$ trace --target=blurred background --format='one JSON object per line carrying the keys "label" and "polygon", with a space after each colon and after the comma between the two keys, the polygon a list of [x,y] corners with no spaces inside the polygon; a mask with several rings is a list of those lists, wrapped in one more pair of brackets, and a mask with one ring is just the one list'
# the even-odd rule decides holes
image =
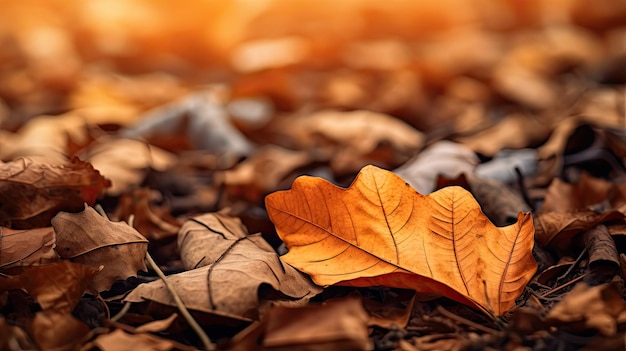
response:
{"label": "blurred background", "polygon": [[[626,47],[626,2],[609,0],[586,1],[568,0],[463,0],[387,1],[365,0],[320,1],[308,0],[192,0],[181,2],[158,0],[80,0],[16,1],[0,0],[0,127],[14,131],[34,116],[82,109],[92,123],[124,126],[142,112],[182,96],[206,84],[223,84],[230,97],[265,97],[279,111],[327,108],[364,109],[391,114],[426,132],[457,122],[459,114],[481,114],[485,106],[521,105],[533,111],[548,109],[560,101],[572,77],[594,83],[623,82]],[[453,128],[462,132],[463,124]]]}

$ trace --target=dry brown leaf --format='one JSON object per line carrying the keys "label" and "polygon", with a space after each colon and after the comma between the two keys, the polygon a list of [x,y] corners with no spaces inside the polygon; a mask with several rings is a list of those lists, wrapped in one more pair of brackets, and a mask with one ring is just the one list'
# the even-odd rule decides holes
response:
{"label": "dry brown leaf", "polygon": [[283,131],[289,131],[285,138],[301,149],[311,149],[323,155],[332,155],[331,166],[336,173],[345,174],[359,169],[369,162],[381,163],[393,167],[398,165],[405,161],[423,146],[424,135],[404,122],[385,114],[362,110],[346,112],[328,110],[318,112],[308,115],[285,119],[277,127]]}
{"label": "dry brown leaf", "polygon": [[140,138],[146,140],[151,144],[174,151],[180,151],[180,148],[172,147],[182,143],[184,146],[208,151],[218,154],[227,159],[238,159],[249,154],[252,149],[252,145],[243,135],[240,131],[235,128],[228,116],[222,93],[218,87],[192,94],[180,100],[147,112],[133,125],[120,132],[122,136],[129,138]]}
{"label": "dry brown leaf", "polygon": [[399,328],[402,329],[406,328],[413,311],[413,307],[417,296],[415,292],[410,290],[403,290],[401,291],[387,292],[384,301],[380,302],[371,298],[364,298],[363,303],[365,308],[369,314],[369,318],[368,325],[373,326],[378,326],[387,329]]}
{"label": "dry brown leaf", "polygon": [[110,181],[102,176],[92,165],[73,157],[69,162],[57,165],[34,162],[28,159],[20,159],[0,165],[0,224],[19,229],[49,226],[51,218],[61,211],[80,211],[86,203],[93,205],[97,197],[110,185]]}
{"label": "dry brown leaf", "polygon": [[0,350],[6,350],[17,349],[24,350],[37,349],[33,342],[28,336],[24,330],[19,327],[12,325],[8,324],[5,319],[4,316],[0,316]]}
{"label": "dry brown leaf", "polygon": [[267,312],[265,334],[262,343],[265,350],[292,350],[296,349],[319,350],[370,350],[373,346],[369,338],[369,333],[367,324],[368,316],[359,298],[348,298],[330,301],[322,305],[312,305],[295,308],[280,306],[273,307]]}
{"label": "dry brown leaf", "polygon": [[394,171],[420,193],[427,194],[436,189],[437,177],[442,176],[453,178],[463,173],[472,173],[479,162],[477,155],[471,150],[463,145],[448,141],[440,141],[425,149]]}
{"label": "dry brown leaf", "polygon": [[[210,313],[221,313],[257,319],[260,300],[289,300],[304,304],[312,297],[321,292],[320,288],[311,283],[307,277],[281,261],[271,246],[258,234],[249,235],[239,219],[218,213],[209,213],[192,219],[186,222],[179,232],[179,245],[183,264],[189,271],[169,276],[168,281],[175,286],[185,305],[193,309]],[[126,297],[126,301],[137,302],[147,299],[170,305],[175,303],[161,281],[141,285]]]}
{"label": "dry brown leaf", "polygon": [[88,138],[86,121],[78,115],[69,113],[59,116],[40,116],[31,120],[14,134],[3,136],[3,139],[10,138],[9,142],[1,144],[0,155],[0,159],[7,160],[14,160],[18,158],[28,158],[40,162],[56,164],[61,164],[66,162],[68,153],[67,145],[71,142],[78,144],[83,144]]}
{"label": "dry brown leaf", "polygon": [[538,118],[517,113],[508,115],[492,127],[469,136],[456,138],[456,141],[466,146],[472,150],[487,156],[493,156],[502,149],[507,148],[518,149],[527,147],[532,144],[543,140],[548,137],[550,130],[546,125],[546,121]]}
{"label": "dry brown leaf", "polygon": [[290,250],[282,259],[310,275],[319,286],[335,284],[363,286],[381,285],[412,289],[422,292],[434,292],[472,306],[501,315],[510,309],[537,268],[531,253],[534,244],[532,218],[530,214],[519,214],[518,223],[502,228],[495,227],[480,210],[479,206],[470,193],[459,187],[448,187],[423,197],[396,175],[372,166],[363,168],[349,189],[341,189],[319,178],[301,177],[295,181],[291,190],[272,193],[265,199],[268,213],[279,234]]}
{"label": "dry brown leaf", "polygon": [[152,203],[153,192],[146,188],[141,188],[132,191],[123,195],[120,199],[114,217],[127,222],[132,214],[133,218],[133,227],[141,234],[149,240],[158,240],[170,238],[176,235],[181,225],[177,220],[170,215],[169,210],[165,207],[160,207]]}
{"label": "dry brown leaf", "polygon": [[105,176],[111,180],[111,187],[105,191],[110,195],[119,195],[129,190],[139,186],[143,181],[149,169],[153,169],[163,171],[170,168],[175,164],[176,160],[175,156],[166,151],[141,141],[129,139],[108,137],[102,137],[79,154],[80,157],[88,161],[92,164]]}
{"label": "dry brown leaf", "polygon": [[115,280],[122,280],[132,276],[136,276],[139,270],[146,270],[144,260],[148,244],[147,240],[133,228],[122,222],[112,222],[98,214],[93,208],[85,206],[84,211],[76,214],[63,212],[52,218],[52,224],[57,234],[57,251],[61,257],[96,268],[104,266],[88,287],[90,291],[96,294],[109,289]]}
{"label": "dry brown leaf", "polygon": [[623,183],[616,184],[610,193],[609,197],[609,201],[612,207],[617,210],[626,215],[626,182],[621,182]]}
{"label": "dry brown leaf", "polygon": [[542,212],[564,212],[576,210],[582,210],[606,200],[613,185],[612,183],[605,180],[593,177],[586,173],[582,173],[577,183],[573,184],[566,183],[558,178],[554,179],[548,188],[542,208]]}
{"label": "dry brown leaf", "polygon": [[[622,322],[625,315],[626,317],[626,304],[622,298],[620,292],[613,286],[606,284],[590,287],[583,283],[580,283],[570,292],[553,308],[548,312],[547,319],[560,325],[567,324],[581,332],[587,328],[597,330],[604,336],[610,337],[616,335],[618,321]],[[575,325],[582,322],[582,328]]]}
{"label": "dry brown leaf", "polygon": [[535,237],[538,244],[545,247],[549,247],[563,253],[567,253],[576,248],[572,241],[578,234],[590,229],[598,224],[618,220],[624,218],[624,214],[617,211],[608,211],[603,213],[599,213],[589,210],[583,211],[555,212],[540,213],[535,218]]}
{"label": "dry brown leaf", "polygon": [[28,230],[14,230],[7,228],[0,227],[0,271],[7,274],[15,274],[27,267],[48,264],[60,258],[54,250],[56,243],[56,236],[52,227],[39,228]]}
{"label": "dry brown leaf", "polygon": [[36,314],[32,324],[32,332],[34,340],[42,350],[65,350],[69,351],[76,350],[87,340],[90,330],[88,326],[68,313],[64,314],[46,311],[43,311]]}
{"label": "dry brown leaf", "polygon": [[139,333],[160,332],[167,330],[172,324],[179,314],[174,313],[165,319],[153,321],[142,325],[136,328],[135,327],[135,331]]}
{"label": "dry brown leaf", "polygon": [[151,334],[145,333],[131,334],[119,329],[117,329],[107,334],[103,334],[99,336],[93,341],[83,346],[80,350],[90,350],[95,349],[103,351],[158,351],[181,350],[186,351],[196,350],[198,349],[177,343],[171,340],[159,337]]}
{"label": "dry brown leaf", "polygon": [[63,261],[45,266],[33,267],[20,274],[19,278],[23,286],[28,292],[41,306],[43,310],[52,312],[56,314],[67,314],[71,313],[93,278],[98,273],[98,269],[93,269],[84,265],[67,261]]}
{"label": "dry brown leaf", "polygon": [[234,169],[225,171],[222,175],[224,183],[229,194],[236,197],[243,197],[252,202],[258,202],[264,195],[277,189],[278,185],[290,174],[300,167],[304,166],[311,162],[311,158],[307,152],[299,151],[294,151],[271,145],[267,145],[259,148],[257,152],[248,159],[237,165]]}

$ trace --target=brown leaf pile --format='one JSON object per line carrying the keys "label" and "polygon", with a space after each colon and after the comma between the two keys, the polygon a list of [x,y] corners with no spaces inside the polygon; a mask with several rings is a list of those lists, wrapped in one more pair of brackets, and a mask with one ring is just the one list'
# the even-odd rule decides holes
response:
{"label": "brown leaf pile", "polygon": [[0,1],[0,330],[0,350],[34,349],[77,350],[188,350],[201,348],[226,350],[355,349],[398,350],[623,350],[625,345],[626,213],[626,50],[626,4],[619,1],[534,0],[338,1],[323,5],[313,0],[215,1],[90,0]]}

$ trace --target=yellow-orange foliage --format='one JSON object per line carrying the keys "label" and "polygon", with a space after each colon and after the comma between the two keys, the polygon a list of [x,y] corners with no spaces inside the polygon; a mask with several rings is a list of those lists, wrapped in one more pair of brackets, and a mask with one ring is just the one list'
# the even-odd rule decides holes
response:
{"label": "yellow-orange foliage", "polygon": [[538,267],[532,255],[534,232],[531,214],[519,214],[517,223],[501,228],[494,226],[482,212],[479,205],[470,193],[459,187],[446,187],[427,196],[419,194],[399,177],[392,173],[373,166],[365,166],[348,189],[339,188],[320,178],[304,176],[297,179],[290,190],[273,193],[266,198],[267,211],[279,234],[290,250],[282,259],[299,270],[309,274],[318,285],[391,286],[439,294],[499,316],[514,306],[516,300]]}

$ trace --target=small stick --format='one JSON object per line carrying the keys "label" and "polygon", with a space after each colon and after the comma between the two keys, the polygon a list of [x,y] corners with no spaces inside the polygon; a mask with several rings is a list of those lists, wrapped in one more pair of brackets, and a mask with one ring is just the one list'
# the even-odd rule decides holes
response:
{"label": "small stick", "polygon": [[151,267],[163,281],[166,287],[172,296],[181,314],[185,319],[201,340],[205,350],[212,351],[216,350],[215,346],[207,335],[197,322],[192,316],[177,293],[172,285],[168,283],[164,274],[148,252],[146,252],[146,258],[149,263]]}
{"label": "small stick", "polygon": [[498,332],[497,330],[490,328],[484,326],[464,318],[453,313],[447,310],[440,305],[438,305],[436,309],[441,314],[448,318],[452,319],[460,323],[464,324],[481,331],[491,334],[497,334]]}
{"label": "small stick", "polygon": [[132,304],[128,302],[124,304],[122,309],[114,316],[109,320],[116,322],[120,319],[130,310],[131,305]]}
{"label": "small stick", "polygon": [[540,295],[539,296],[543,298],[572,284],[581,280],[590,273],[588,272],[566,283],[551,290]]}

